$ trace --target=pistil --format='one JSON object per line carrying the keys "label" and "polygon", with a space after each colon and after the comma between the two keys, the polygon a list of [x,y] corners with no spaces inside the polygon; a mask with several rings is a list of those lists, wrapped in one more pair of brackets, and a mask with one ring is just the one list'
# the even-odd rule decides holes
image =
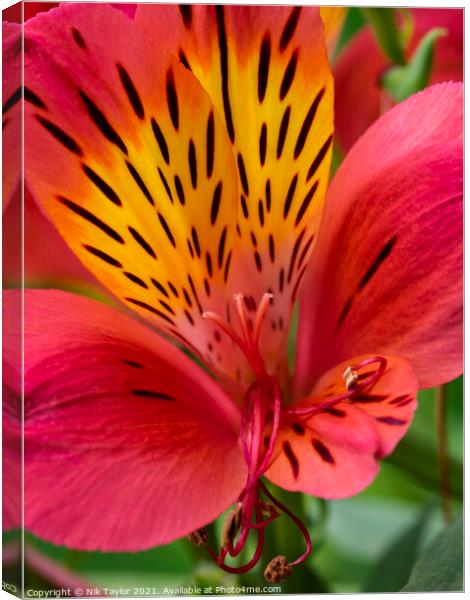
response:
{"label": "pistil", "polygon": [[[266,292],[261,299],[252,324],[247,318],[242,294],[237,294],[234,298],[240,324],[241,336],[217,314],[210,312],[203,313],[204,317],[211,320],[217,325],[231,338],[246,357],[256,379],[245,394],[241,412],[240,440],[242,452],[248,468],[246,484],[238,499],[234,509],[229,512],[226,518],[221,547],[218,554],[206,545],[206,549],[219,566],[224,570],[231,573],[243,573],[254,567],[261,558],[264,541],[264,528],[271,523],[283,513],[293,520],[306,540],[306,550],[303,555],[291,562],[284,557],[273,559],[278,566],[279,561],[283,563],[283,568],[274,568],[271,560],[264,574],[268,581],[279,581],[290,573],[293,566],[306,559],[311,549],[311,541],[307,530],[300,520],[271,494],[261,479],[272,460],[281,421],[282,395],[277,378],[267,372],[259,350],[259,341],[265,315],[273,295]],[[257,545],[252,557],[245,565],[234,567],[226,564],[226,558],[239,556],[242,551],[251,532],[257,535]],[[269,440],[266,449],[262,443],[267,431]]]}

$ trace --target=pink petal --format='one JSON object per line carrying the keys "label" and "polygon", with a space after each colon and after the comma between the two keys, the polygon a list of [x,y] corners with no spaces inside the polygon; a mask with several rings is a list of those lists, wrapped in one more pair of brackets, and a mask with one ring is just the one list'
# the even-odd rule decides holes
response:
{"label": "pink petal", "polygon": [[9,324],[13,322],[21,322],[22,309],[21,294],[17,292],[7,292],[9,300],[7,307],[4,301],[2,308],[3,327],[2,332],[2,470],[3,491],[2,512],[2,527],[4,531],[21,526],[22,517],[21,463],[22,445],[21,414],[21,365],[22,339],[18,332],[14,335],[9,334]]}
{"label": "pink petal", "polygon": [[[371,483],[378,471],[377,460],[391,453],[410,425],[416,406],[417,383],[409,364],[404,360],[387,356],[387,369],[375,385],[363,393],[359,393],[350,400],[343,400],[310,417],[285,416],[277,444],[277,454],[267,474],[268,478],[278,485],[290,490],[299,491],[326,498],[340,498],[354,495]],[[353,357],[330,370],[319,379],[309,397],[297,403],[294,407],[301,409],[315,406],[345,392],[345,386],[342,374],[348,366],[358,364],[367,357]],[[363,368],[360,372],[367,376],[373,367]]]}
{"label": "pink petal", "polygon": [[[65,243],[63,239],[35,201],[28,187],[24,188],[24,272],[25,284],[30,287],[41,286],[46,282],[61,282],[61,284],[87,286],[106,294],[105,290],[91,274],[87,271]],[[22,263],[21,240],[22,217],[21,191],[19,186],[13,195],[9,204],[4,212],[2,229],[3,235],[3,278],[10,284],[20,285]]]}
{"label": "pink petal", "polygon": [[[354,143],[380,115],[385,107],[385,100],[380,89],[380,77],[389,62],[378,46],[369,28],[363,28],[348,44],[339,57],[334,69],[335,81],[335,130],[336,138],[344,152],[348,151]],[[448,30],[448,35],[438,40],[435,53],[430,83],[437,83],[449,81],[461,81],[463,77],[463,11],[456,9],[419,9],[412,9],[414,21],[414,33],[407,50],[407,56],[411,56],[425,33],[436,27],[442,27]]]}
{"label": "pink petal", "polygon": [[[135,551],[172,541],[213,520],[234,500],[244,484],[245,466],[237,442],[238,411],[220,388],[194,363],[173,346],[139,323],[115,310],[89,299],[59,291],[25,291],[25,526],[34,533],[52,542],[80,549]],[[16,320],[7,318],[7,343],[17,337],[21,324]],[[19,292],[9,292],[6,297],[6,316]]]}
{"label": "pink petal", "polygon": [[330,187],[324,219],[301,299],[297,364],[298,390],[308,392],[318,375],[349,356],[370,353],[402,356],[410,362],[422,387],[433,386],[458,376],[462,369],[462,84],[441,84],[428,89],[387,112],[356,144],[337,173]]}
{"label": "pink petal", "polygon": [[2,162],[3,173],[2,184],[2,209],[6,208],[20,180],[21,158],[21,112],[20,108],[21,90],[21,26],[15,23],[3,22],[2,27],[2,59],[4,67],[2,81],[2,96],[3,100],[2,121],[2,141],[3,145]]}

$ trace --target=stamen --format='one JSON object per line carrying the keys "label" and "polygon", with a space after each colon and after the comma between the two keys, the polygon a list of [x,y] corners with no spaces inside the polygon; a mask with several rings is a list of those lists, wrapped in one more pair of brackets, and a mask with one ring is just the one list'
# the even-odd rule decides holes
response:
{"label": "stamen", "polygon": [[291,565],[288,562],[286,557],[282,556],[278,556],[273,558],[267,566],[264,572],[264,576],[267,581],[271,583],[277,583],[282,581],[289,577],[292,571]]}
{"label": "stamen", "polygon": [[222,537],[222,548],[228,548],[233,546],[233,542],[238,533],[240,529],[243,505],[242,503],[238,502],[233,510],[230,511],[227,515],[224,522]]}
{"label": "stamen", "polygon": [[344,381],[345,379],[345,384],[348,390],[350,390],[354,389],[358,381],[358,375],[356,371],[350,366],[344,371],[343,376]]}
{"label": "stamen", "polygon": [[208,531],[203,527],[191,533],[187,538],[191,543],[197,546],[205,546],[208,541]]}
{"label": "stamen", "polygon": [[292,567],[301,563],[310,555],[312,547],[311,539],[307,529],[300,519],[270,493],[266,486],[260,481],[260,487],[263,492],[273,503],[276,506],[290,518],[301,532],[306,543],[306,550],[302,555],[293,561],[288,564]]}
{"label": "stamen", "polygon": [[[246,484],[234,508],[228,513],[224,523],[221,546],[218,555],[210,548],[206,546],[207,551],[220,568],[230,573],[244,573],[257,564],[261,557],[264,541],[264,528],[280,516],[281,511],[289,516],[300,530],[306,541],[306,552],[290,564],[285,557],[277,557],[271,561],[264,574],[269,581],[280,581],[289,575],[293,566],[305,560],[311,550],[311,542],[308,532],[300,520],[281,503],[272,496],[260,479],[268,468],[272,460],[281,422],[282,394],[277,378],[267,372],[259,350],[259,342],[263,320],[274,295],[266,292],[262,297],[257,308],[253,324],[248,319],[242,294],[235,294],[234,299],[240,322],[241,335],[218,315],[210,311],[203,312],[203,317],[211,320],[227,334],[245,355],[256,379],[246,392],[241,411],[240,441],[242,450],[248,469]],[[235,557],[241,553],[252,530],[257,533],[257,545],[252,557],[244,566],[234,567],[225,564],[226,556]],[[262,442],[269,426],[269,442],[265,449]],[[260,498],[261,491],[270,501]]]}
{"label": "stamen", "polygon": [[205,311],[201,314],[203,318],[213,321],[217,325],[235,342],[235,344],[239,346],[242,351],[246,354],[248,350],[245,343],[239,335],[235,332],[233,328],[224,321],[217,313],[210,311]]}
{"label": "stamen", "polygon": [[256,314],[255,319],[253,336],[256,347],[258,346],[259,339],[261,331],[261,327],[267,310],[270,302],[274,297],[272,293],[265,293],[262,298],[259,304]]}
{"label": "stamen", "polygon": [[246,316],[245,309],[243,302],[244,295],[240,293],[234,295],[234,298],[241,326],[245,341],[249,347],[251,338],[250,330]]}
{"label": "stamen", "polygon": [[[353,365],[347,368],[343,375],[346,385],[347,391],[312,406],[304,408],[288,409],[283,412],[286,414],[306,417],[310,417],[326,409],[331,407],[341,401],[349,399],[353,396],[375,385],[385,372],[387,364],[387,360],[384,357],[376,356],[365,359],[357,365]],[[378,369],[363,381],[359,383],[359,376],[356,372],[365,367],[375,363],[379,364]]]}

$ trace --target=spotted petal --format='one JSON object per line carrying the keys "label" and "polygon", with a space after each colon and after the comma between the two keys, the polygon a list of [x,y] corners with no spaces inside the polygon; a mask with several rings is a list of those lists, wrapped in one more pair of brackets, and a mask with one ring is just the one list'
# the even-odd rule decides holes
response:
{"label": "spotted petal", "polygon": [[[378,471],[377,459],[389,455],[409,428],[416,406],[417,382],[409,364],[402,359],[387,356],[387,367],[383,375],[373,387],[349,400],[343,400],[310,417],[286,416],[278,439],[275,457],[267,475],[274,483],[290,490],[301,491],[325,498],[338,498],[350,496],[359,492],[371,483]],[[294,408],[303,409],[324,403],[332,398],[345,392],[345,386],[342,374],[348,366],[360,363],[366,356],[353,358],[335,367],[321,377],[308,397],[295,404]],[[365,367],[359,377],[370,377],[370,373]]]}
{"label": "spotted petal", "polygon": [[462,370],[462,87],[458,83],[433,86],[387,112],[357,143],[339,169],[330,187],[324,219],[301,300],[297,363],[298,388],[300,393],[308,393],[319,375],[337,362],[355,354],[388,354],[402,356],[410,362],[422,387],[437,385],[458,376]]}
{"label": "spotted petal", "polygon": [[263,353],[271,367],[281,358],[291,310],[318,227],[329,171],[333,125],[332,104],[333,100],[332,81],[325,50],[322,27],[318,9],[307,7],[194,6],[186,5],[180,7],[140,5],[135,18],[157,43],[170,47],[199,79],[224,118],[237,165],[239,186],[238,234],[232,262],[231,285],[233,292],[243,292],[253,310],[263,293],[273,291],[274,299],[268,313],[269,323],[261,339]]}
{"label": "spotted petal", "polygon": [[[129,307],[203,354],[214,342],[214,331],[200,316],[204,309],[225,314],[224,289],[229,271],[229,252],[235,232],[237,182],[234,161],[224,126],[210,100],[194,76],[178,62],[170,59],[162,46],[153,46],[136,24],[123,13],[106,6],[72,4],[41,14],[26,24],[25,80],[38,99],[26,107],[26,174],[33,191],[68,244],[88,269]],[[212,352],[214,362],[221,363],[223,351]]]}
{"label": "spotted petal", "polygon": [[[26,291],[25,296],[25,526],[34,533],[55,543],[88,550],[140,550],[176,539],[209,522],[227,507],[243,487],[246,469],[237,441],[238,412],[225,394],[197,365],[168,342],[134,320],[95,301],[59,291]],[[21,292],[14,291],[6,295],[6,344],[9,349],[21,335],[21,321],[11,313]]]}

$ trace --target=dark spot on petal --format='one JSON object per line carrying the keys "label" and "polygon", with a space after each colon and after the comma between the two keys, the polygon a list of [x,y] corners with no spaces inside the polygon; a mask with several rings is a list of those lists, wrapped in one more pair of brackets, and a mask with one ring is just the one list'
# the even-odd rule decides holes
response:
{"label": "dark spot on petal", "polygon": [[333,139],[333,135],[330,135],[324,144],[319,151],[317,155],[313,161],[310,167],[308,172],[306,181],[308,182],[313,176],[316,172],[323,161],[331,145]]}
{"label": "dark spot on petal", "polygon": [[82,168],[85,174],[96,187],[113,203],[118,206],[122,206],[122,202],[116,193],[109,184],[104,181],[98,174],[94,172],[91,168],[84,164],[82,164]]}
{"label": "dark spot on petal", "polygon": [[215,141],[215,135],[214,116],[212,110],[208,118],[206,136],[206,168],[207,178],[211,177],[213,170],[214,163]]}
{"label": "dark spot on petal", "polygon": [[291,446],[288,441],[283,441],[283,450],[291,466],[294,479],[298,479],[299,469],[299,463],[297,457],[293,451]]}
{"label": "dark spot on petal", "polygon": [[175,399],[173,396],[166,394],[150,390],[142,389],[133,389],[131,394],[141,397],[145,397],[158,399],[163,400],[174,401]]}
{"label": "dark spot on petal", "polygon": [[86,42],[81,34],[76,28],[72,27],[71,30],[72,36],[75,42],[81,49],[86,50],[87,48]]}
{"label": "dark spot on petal", "polygon": [[184,189],[180,179],[176,174],[174,178],[175,187],[180,204],[184,206],[185,204],[185,198]]}
{"label": "dark spot on petal", "polygon": [[260,134],[259,141],[259,150],[260,162],[261,166],[264,166],[266,158],[267,144],[267,128],[266,123],[263,123]]}
{"label": "dark spot on petal", "polygon": [[279,130],[277,147],[277,151],[276,155],[278,160],[281,157],[286,137],[288,129],[290,114],[290,106],[288,106],[285,111],[283,115]]}
{"label": "dark spot on petal", "polygon": [[175,249],[176,247],[176,243],[172,233],[165,219],[161,213],[158,213],[158,217],[161,225],[165,232],[170,242]]}
{"label": "dark spot on petal", "polygon": [[128,360],[124,359],[122,362],[127,365],[136,368],[144,368],[142,364],[141,364],[136,361],[132,360]]}
{"label": "dark spot on petal", "polygon": [[79,95],[86,107],[90,117],[96,126],[106,139],[118,147],[124,154],[128,154],[127,148],[122,139],[110,123],[102,111],[98,107],[80,88],[78,91]]}
{"label": "dark spot on petal", "polygon": [[222,192],[222,182],[220,181],[217,185],[214,191],[211,207],[211,225],[214,226],[217,220],[220,204]]}
{"label": "dark spot on petal", "polygon": [[124,272],[123,274],[131,281],[137,285],[143,288],[148,289],[148,285],[140,278],[134,274],[129,272]]}
{"label": "dark spot on petal", "polygon": [[158,316],[170,324],[174,325],[174,321],[164,313],[163,313],[154,307],[150,305],[145,302],[132,298],[126,297],[124,300],[134,305],[144,309]]}
{"label": "dark spot on petal", "polygon": [[298,211],[295,221],[295,226],[298,226],[304,216],[317,189],[319,181],[316,181],[306,195]]}
{"label": "dark spot on petal", "polygon": [[245,168],[245,165],[241,153],[238,153],[237,162],[239,173],[243,191],[246,196],[250,195],[249,194],[249,188],[247,176]]}
{"label": "dark spot on petal", "polygon": [[215,6],[218,35],[218,39],[220,59],[220,65],[222,84],[222,95],[227,131],[230,139],[233,145],[235,139],[235,133],[232,116],[230,102],[228,86],[229,77],[228,62],[228,51],[225,27],[224,6]]}
{"label": "dark spot on petal", "polygon": [[323,97],[325,92],[325,88],[322,88],[317,95],[314,100],[303,122],[297,141],[294,152],[294,159],[297,159],[303,149],[312,124],[316,114],[319,105]]}
{"label": "dark spot on petal", "polygon": [[313,447],[324,462],[331,464],[335,464],[335,461],[328,447],[319,440],[317,439],[312,439],[312,443]]}
{"label": "dark spot on petal", "polygon": [[267,87],[269,71],[270,57],[271,49],[270,38],[268,33],[266,33],[262,41],[260,52],[258,72],[258,98],[260,103],[262,103],[264,99]]}
{"label": "dark spot on petal", "polygon": [[373,263],[368,270],[362,279],[359,285],[359,289],[363,289],[377,271],[378,269],[390,254],[397,240],[397,236],[394,236],[386,243],[377,256]]}
{"label": "dark spot on petal", "polygon": [[287,66],[282,80],[279,94],[281,102],[285,98],[289,91],[295,76],[299,52],[297,48],[292,54],[291,58]]}
{"label": "dark spot on petal", "polygon": [[88,210],[80,206],[74,202],[62,196],[58,196],[57,199],[60,203],[85,220],[99,229],[108,236],[119,243],[124,244],[124,240],[119,233]]}
{"label": "dark spot on petal", "polygon": [[154,201],[148,189],[140,175],[134,166],[130,162],[126,160],[125,162],[129,172],[136,183],[149,203],[153,206],[155,205]]}
{"label": "dark spot on petal", "polygon": [[292,422],[292,427],[293,431],[299,435],[304,435],[305,433],[305,429],[300,423],[294,422],[293,424]]}
{"label": "dark spot on petal", "polygon": [[405,425],[407,422],[407,420],[393,417],[394,416],[382,416],[378,417],[374,417],[378,422],[383,423],[388,425],[397,426]]}
{"label": "dark spot on petal", "polygon": [[173,204],[173,197],[170,189],[166,179],[163,173],[159,167],[157,167],[158,172],[162,183],[165,189],[166,193],[172,204]]}
{"label": "dark spot on petal", "polygon": [[301,7],[294,7],[284,27],[280,40],[279,48],[282,53],[286,48],[293,37],[296,29],[301,10]]}
{"label": "dark spot on petal", "polygon": [[160,282],[153,278],[151,278],[151,281],[155,288],[166,297],[168,298],[169,296],[167,291],[163,285]]}
{"label": "dark spot on petal", "polygon": [[191,181],[193,189],[197,189],[197,164],[196,151],[194,143],[192,139],[189,141],[188,156],[188,162],[189,164]]}
{"label": "dark spot on petal", "polygon": [[88,245],[83,245],[84,248],[90,253],[110,265],[115,267],[122,268],[122,264],[117,260],[112,257],[108,254],[92,246]]}
{"label": "dark spot on petal", "polygon": [[167,103],[170,116],[173,126],[177,132],[179,128],[179,112],[178,99],[174,79],[173,73],[170,68],[167,73],[166,80],[166,89]]}
{"label": "dark spot on petal", "polygon": [[192,8],[190,4],[180,4],[179,8],[183,22],[185,26],[188,30],[191,28],[192,18]]}
{"label": "dark spot on petal", "polygon": [[36,115],[36,118],[43,127],[62,145],[67,149],[74,154],[78,156],[82,156],[83,152],[81,148],[74,139],[59,127],[47,119],[40,115]]}
{"label": "dark spot on petal", "polygon": [[151,124],[153,133],[161,152],[163,158],[168,165],[170,160],[168,146],[165,138],[158,124],[154,118],[151,118]]}
{"label": "dark spot on petal", "polygon": [[151,246],[143,237],[137,230],[130,226],[129,225],[128,229],[134,239],[144,250],[148,254],[153,258],[157,258],[156,254]]}
{"label": "dark spot on petal", "polygon": [[192,226],[191,233],[193,242],[196,253],[199,259],[201,256],[201,251],[198,237],[196,229]]}
{"label": "dark spot on petal", "polygon": [[122,65],[118,63],[117,66],[121,83],[126,93],[130,103],[136,115],[140,119],[144,119],[145,114],[143,105],[139,95],[136,88],[129,75],[126,69]]}

